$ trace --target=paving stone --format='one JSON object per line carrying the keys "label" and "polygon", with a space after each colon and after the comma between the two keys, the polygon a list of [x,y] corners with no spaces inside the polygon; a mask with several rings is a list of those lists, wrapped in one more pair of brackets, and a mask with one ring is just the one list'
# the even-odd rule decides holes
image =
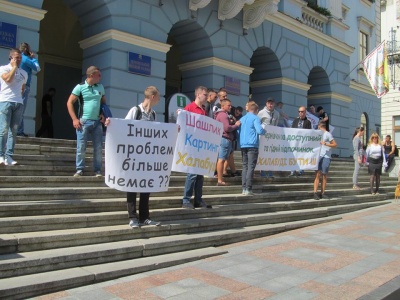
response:
{"label": "paving stone", "polygon": [[286,300],[290,299],[303,300],[307,300],[315,298],[318,294],[303,289],[297,288],[292,288],[269,298],[267,299],[272,300]]}
{"label": "paving stone", "polygon": [[281,255],[300,260],[312,263],[317,263],[322,262],[330,258],[336,257],[334,256],[336,255],[329,253],[320,251],[316,251],[312,249],[309,249],[301,247],[300,248],[296,248],[288,251],[282,252]]}

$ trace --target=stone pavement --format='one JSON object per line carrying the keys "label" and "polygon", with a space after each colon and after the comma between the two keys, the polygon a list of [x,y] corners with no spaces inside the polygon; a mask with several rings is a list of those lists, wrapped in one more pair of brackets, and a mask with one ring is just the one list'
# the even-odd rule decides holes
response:
{"label": "stone pavement", "polygon": [[364,300],[381,299],[400,288],[400,205],[391,204],[343,215],[343,219],[337,221],[304,228],[254,240],[223,246],[227,254],[177,266],[139,274],[101,283],[42,296],[34,299],[94,299],[98,300],[119,299],[252,299],[354,299],[360,298]]}

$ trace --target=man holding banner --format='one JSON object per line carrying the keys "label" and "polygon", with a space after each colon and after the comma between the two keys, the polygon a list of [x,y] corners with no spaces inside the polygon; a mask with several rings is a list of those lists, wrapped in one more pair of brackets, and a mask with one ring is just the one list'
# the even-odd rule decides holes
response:
{"label": "man holding banner", "polygon": [[[149,200],[150,194],[149,190],[156,190],[157,185],[155,179],[161,179],[159,185],[160,189],[169,180],[169,175],[160,175],[161,172],[156,173],[155,168],[150,172],[149,168],[157,165],[149,163],[141,162],[143,156],[148,157],[151,151],[146,151],[152,148],[151,142],[147,142],[144,147],[137,139],[141,139],[144,144],[147,140],[141,136],[146,127],[146,138],[151,139],[148,134],[157,132],[157,129],[149,125],[145,127],[139,123],[124,123],[120,130],[115,130],[113,127],[118,125],[118,118],[113,121],[113,126],[109,126],[111,122],[108,118],[104,124],[110,127],[110,135],[106,141],[106,170],[109,174],[106,177],[106,184],[117,189],[127,191],[127,208],[129,219],[129,225],[132,229],[147,225],[160,226],[161,222],[157,222],[151,219],[149,215]],[[132,107],[125,118],[126,120],[149,121],[155,121],[156,114],[152,107],[159,103],[160,97],[158,89],[153,86],[148,86],[144,92],[145,99],[140,105]],[[137,191],[129,191],[135,190],[140,191],[139,202],[139,214],[137,214],[136,205]],[[120,154],[127,152],[128,158],[125,158],[122,163],[118,163]],[[124,132],[122,128],[128,128],[128,134],[124,137]],[[172,169],[164,168],[165,173],[170,174]],[[125,145],[118,138],[122,138],[127,143],[133,143]],[[169,132],[165,130],[162,135],[168,136]],[[115,146],[117,150],[116,154],[111,151]],[[161,148],[160,144],[153,148],[153,150]],[[158,166],[166,162],[155,162]],[[176,139],[177,131],[175,137],[169,136],[170,139]],[[162,127],[167,129],[167,123]],[[118,173],[121,169],[126,172]],[[133,151],[124,151],[124,149],[128,149]],[[151,140],[156,141],[156,136]],[[169,155],[162,155],[165,158]],[[164,145],[168,146],[164,140]],[[136,148],[136,153],[132,150]],[[109,155],[113,155],[112,160]],[[170,155],[172,163],[172,154]],[[152,122],[154,126],[158,126]],[[128,182],[125,187],[126,180]],[[151,173],[150,175],[145,173]]]}
{"label": "man holding banner", "polygon": [[[202,198],[202,192],[204,179],[203,175],[188,173],[186,178],[182,203],[182,208],[186,209],[203,208],[212,208],[212,206],[205,203]],[[208,95],[208,89],[203,86],[198,86],[195,90],[195,100],[184,108],[184,110],[190,112],[201,115],[206,116],[205,105]],[[190,200],[193,194],[194,189],[194,205],[190,204]]]}

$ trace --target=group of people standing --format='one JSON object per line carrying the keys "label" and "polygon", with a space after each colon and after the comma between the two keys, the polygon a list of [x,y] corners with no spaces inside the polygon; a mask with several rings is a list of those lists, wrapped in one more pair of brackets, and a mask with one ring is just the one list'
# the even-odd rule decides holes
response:
{"label": "group of people standing", "polygon": [[353,135],[353,146],[354,152],[353,156],[354,160],[353,185],[353,189],[359,190],[361,189],[358,183],[358,177],[361,166],[365,163],[368,167],[368,172],[370,176],[370,191],[372,195],[379,194],[380,180],[383,168],[387,173],[395,156],[396,148],[392,140],[390,135],[385,136],[385,141],[381,142],[378,133],[373,133],[370,138],[366,149],[364,153],[364,146],[362,141],[362,137],[364,134],[364,127],[357,127]]}

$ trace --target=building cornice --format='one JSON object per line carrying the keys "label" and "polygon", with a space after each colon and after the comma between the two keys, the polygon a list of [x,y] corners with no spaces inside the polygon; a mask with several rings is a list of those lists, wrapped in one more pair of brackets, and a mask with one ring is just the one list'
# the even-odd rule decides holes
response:
{"label": "building cornice", "polygon": [[288,78],[282,77],[280,78],[276,78],[264,80],[256,81],[251,82],[250,85],[251,88],[255,88],[269,86],[277,85],[288,86],[302,90],[307,91],[310,89],[311,85],[304,83],[299,82]]}
{"label": "building cornice", "polygon": [[188,71],[206,67],[213,66],[221,67],[225,69],[233,71],[247,75],[249,75],[253,72],[254,68],[253,68],[228,61],[218,58],[214,57],[210,57],[210,58],[201,59],[199,60],[187,63],[181,64],[178,66],[180,71]]}
{"label": "building cornice", "polygon": [[341,94],[332,92],[327,92],[329,93],[323,93],[308,95],[307,99],[308,98],[310,100],[318,100],[322,98],[327,98],[339,100],[345,102],[350,103],[352,102],[352,98]]}
{"label": "building cornice", "polygon": [[45,64],[41,62],[49,63],[57,65],[61,65],[63,66],[70,67],[78,69],[82,69],[82,61],[78,60],[69,59],[69,58],[60,57],[52,55],[46,54],[40,54],[39,57],[40,62],[43,66]]}
{"label": "building cornice", "polygon": [[369,85],[365,85],[354,81],[350,81],[350,88],[361,92],[365,93],[375,96],[377,95],[375,93]]}
{"label": "building cornice", "polygon": [[41,21],[44,17],[44,16],[47,12],[47,11],[19,4],[18,4],[3,0],[0,0],[0,11],[10,14],[19,16],[38,21]]}
{"label": "building cornice", "polygon": [[310,39],[316,42],[324,45],[347,56],[349,56],[354,52],[354,48],[346,44],[306,25],[301,22],[286,15],[278,11],[275,15],[269,15],[266,20],[281,26]]}
{"label": "building cornice", "polygon": [[129,44],[161,52],[166,53],[170,50],[171,45],[155,41],[135,35],[120,31],[112,29],[95,35],[83,40],[79,42],[81,48],[86,49],[109,40],[115,40],[123,42]]}

